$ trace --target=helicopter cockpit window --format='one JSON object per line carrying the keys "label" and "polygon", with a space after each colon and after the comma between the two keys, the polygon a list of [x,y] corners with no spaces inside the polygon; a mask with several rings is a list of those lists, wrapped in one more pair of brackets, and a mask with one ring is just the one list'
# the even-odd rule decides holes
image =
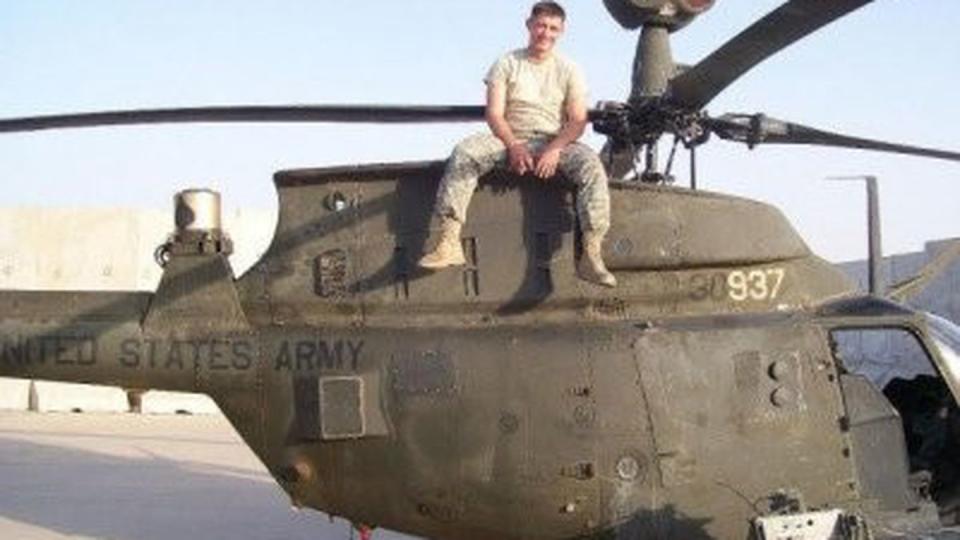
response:
{"label": "helicopter cockpit window", "polygon": [[[929,493],[941,508],[954,506],[960,483],[960,412],[943,376],[951,377],[951,372],[960,373],[960,331],[951,323],[927,314],[929,340],[924,341],[935,348],[940,361],[935,363],[928,350],[914,333],[904,328],[836,329],[831,331],[831,343],[841,371],[841,387],[848,411],[853,437],[862,436],[865,449],[878,440],[906,447],[911,483],[919,491]],[[885,424],[882,432],[887,438],[878,438],[880,422]],[[890,435],[895,426],[902,436]],[[862,399],[871,392],[876,398]],[[935,366],[939,366],[945,371],[941,374]]]}
{"label": "helicopter cockpit window", "polygon": [[837,359],[845,370],[850,373],[863,376],[879,389],[883,389],[895,379],[912,380],[922,375],[936,377],[937,373],[926,351],[915,336],[904,328],[871,328],[869,329],[835,329],[831,333]]}
{"label": "helicopter cockpit window", "polygon": [[945,373],[952,381],[960,381],[960,328],[948,320],[930,313],[923,313],[929,325],[931,341],[938,351],[942,360]]}

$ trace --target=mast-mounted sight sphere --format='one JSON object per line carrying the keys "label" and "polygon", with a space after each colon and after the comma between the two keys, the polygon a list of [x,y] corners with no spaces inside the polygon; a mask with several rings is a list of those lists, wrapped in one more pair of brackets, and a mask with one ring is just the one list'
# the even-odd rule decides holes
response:
{"label": "mast-mounted sight sphere", "polygon": [[604,0],[605,6],[617,22],[627,29],[634,29],[647,25],[663,26],[672,31],[679,29],[688,23],[694,18],[712,7],[716,0]]}

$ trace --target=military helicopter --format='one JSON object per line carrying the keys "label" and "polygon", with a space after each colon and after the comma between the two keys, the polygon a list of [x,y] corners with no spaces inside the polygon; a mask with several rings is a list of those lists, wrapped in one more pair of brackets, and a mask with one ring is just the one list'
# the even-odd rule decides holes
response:
{"label": "military helicopter", "polygon": [[[176,229],[157,253],[165,272],[155,293],[7,291],[0,294],[0,375],[208,393],[295,503],[349,519],[365,530],[373,525],[437,538],[575,538],[618,534],[647,538],[948,538],[955,486],[912,466],[920,452],[908,440],[895,403],[844,359],[843,344],[847,332],[899,329],[921,349],[954,422],[960,389],[960,329],[947,321],[877,296],[861,295],[839,270],[813,254],[776,207],[751,200],[662,184],[667,171],[655,162],[656,144],[667,134],[694,150],[712,136],[749,144],[809,144],[859,148],[959,161],[960,154],[842,135],[757,115],[708,116],[702,109],[734,80],[767,57],[870,1],[789,0],[695,65],[679,72],[669,54],[669,35],[712,7],[713,0],[605,0],[606,7],[622,26],[641,29],[631,99],[592,110],[594,128],[610,138],[606,153],[614,173],[628,173],[639,155],[642,181],[613,181],[613,222],[604,256],[621,284],[605,291],[575,279],[574,264],[579,250],[571,192],[558,185],[532,185],[505,173],[493,173],[480,187],[463,237],[467,266],[428,274],[412,264],[430,238],[432,198],[443,164],[435,162],[288,170],[275,174],[281,209],[274,240],[261,260],[237,279],[228,261],[233,244],[220,225],[218,194],[195,189],[176,196]],[[320,106],[276,107],[257,106],[126,111],[0,120],[0,131],[196,121],[443,122],[480,120],[480,107]]]}

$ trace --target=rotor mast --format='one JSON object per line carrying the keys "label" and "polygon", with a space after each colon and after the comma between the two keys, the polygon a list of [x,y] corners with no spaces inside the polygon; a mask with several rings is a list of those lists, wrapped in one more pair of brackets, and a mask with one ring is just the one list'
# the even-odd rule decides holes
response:
{"label": "rotor mast", "polygon": [[666,93],[670,79],[675,70],[670,43],[670,32],[665,26],[654,24],[644,25],[638,40],[633,69],[633,75],[630,102],[634,103],[646,99],[659,97]]}
{"label": "rotor mast", "polygon": [[[637,105],[647,100],[659,98],[665,94],[674,71],[674,65],[670,43],[670,31],[662,25],[650,23],[644,25],[638,40],[634,61],[631,94],[629,99],[630,105]],[[641,178],[649,182],[660,178],[658,156],[659,138],[645,142],[643,147],[644,159],[644,169]]]}
{"label": "rotor mast", "polygon": [[[670,34],[690,22],[695,16],[712,7],[714,0],[604,0],[605,5],[612,16],[626,29],[641,28],[633,64],[631,91],[628,103],[633,108],[639,110],[652,101],[660,100],[667,94],[671,80],[677,74],[670,43]],[[642,150],[644,166],[641,180],[659,183],[667,178],[669,170],[660,173],[658,161],[658,142],[662,134],[658,133],[639,142],[642,148],[630,147],[630,161],[635,161]],[[672,165],[676,144],[667,165],[668,169]]]}

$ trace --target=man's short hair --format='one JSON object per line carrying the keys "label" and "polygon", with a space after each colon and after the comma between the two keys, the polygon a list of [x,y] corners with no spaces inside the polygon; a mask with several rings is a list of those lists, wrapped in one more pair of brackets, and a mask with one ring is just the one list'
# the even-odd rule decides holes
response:
{"label": "man's short hair", "polygon": [[531,10],[530,18],[532,19],[541,16],[549,16],[558,17],[565,22],[566,16],[565,11],[561,5],[556,2],[550,1],[541,1],[534,4]]}

